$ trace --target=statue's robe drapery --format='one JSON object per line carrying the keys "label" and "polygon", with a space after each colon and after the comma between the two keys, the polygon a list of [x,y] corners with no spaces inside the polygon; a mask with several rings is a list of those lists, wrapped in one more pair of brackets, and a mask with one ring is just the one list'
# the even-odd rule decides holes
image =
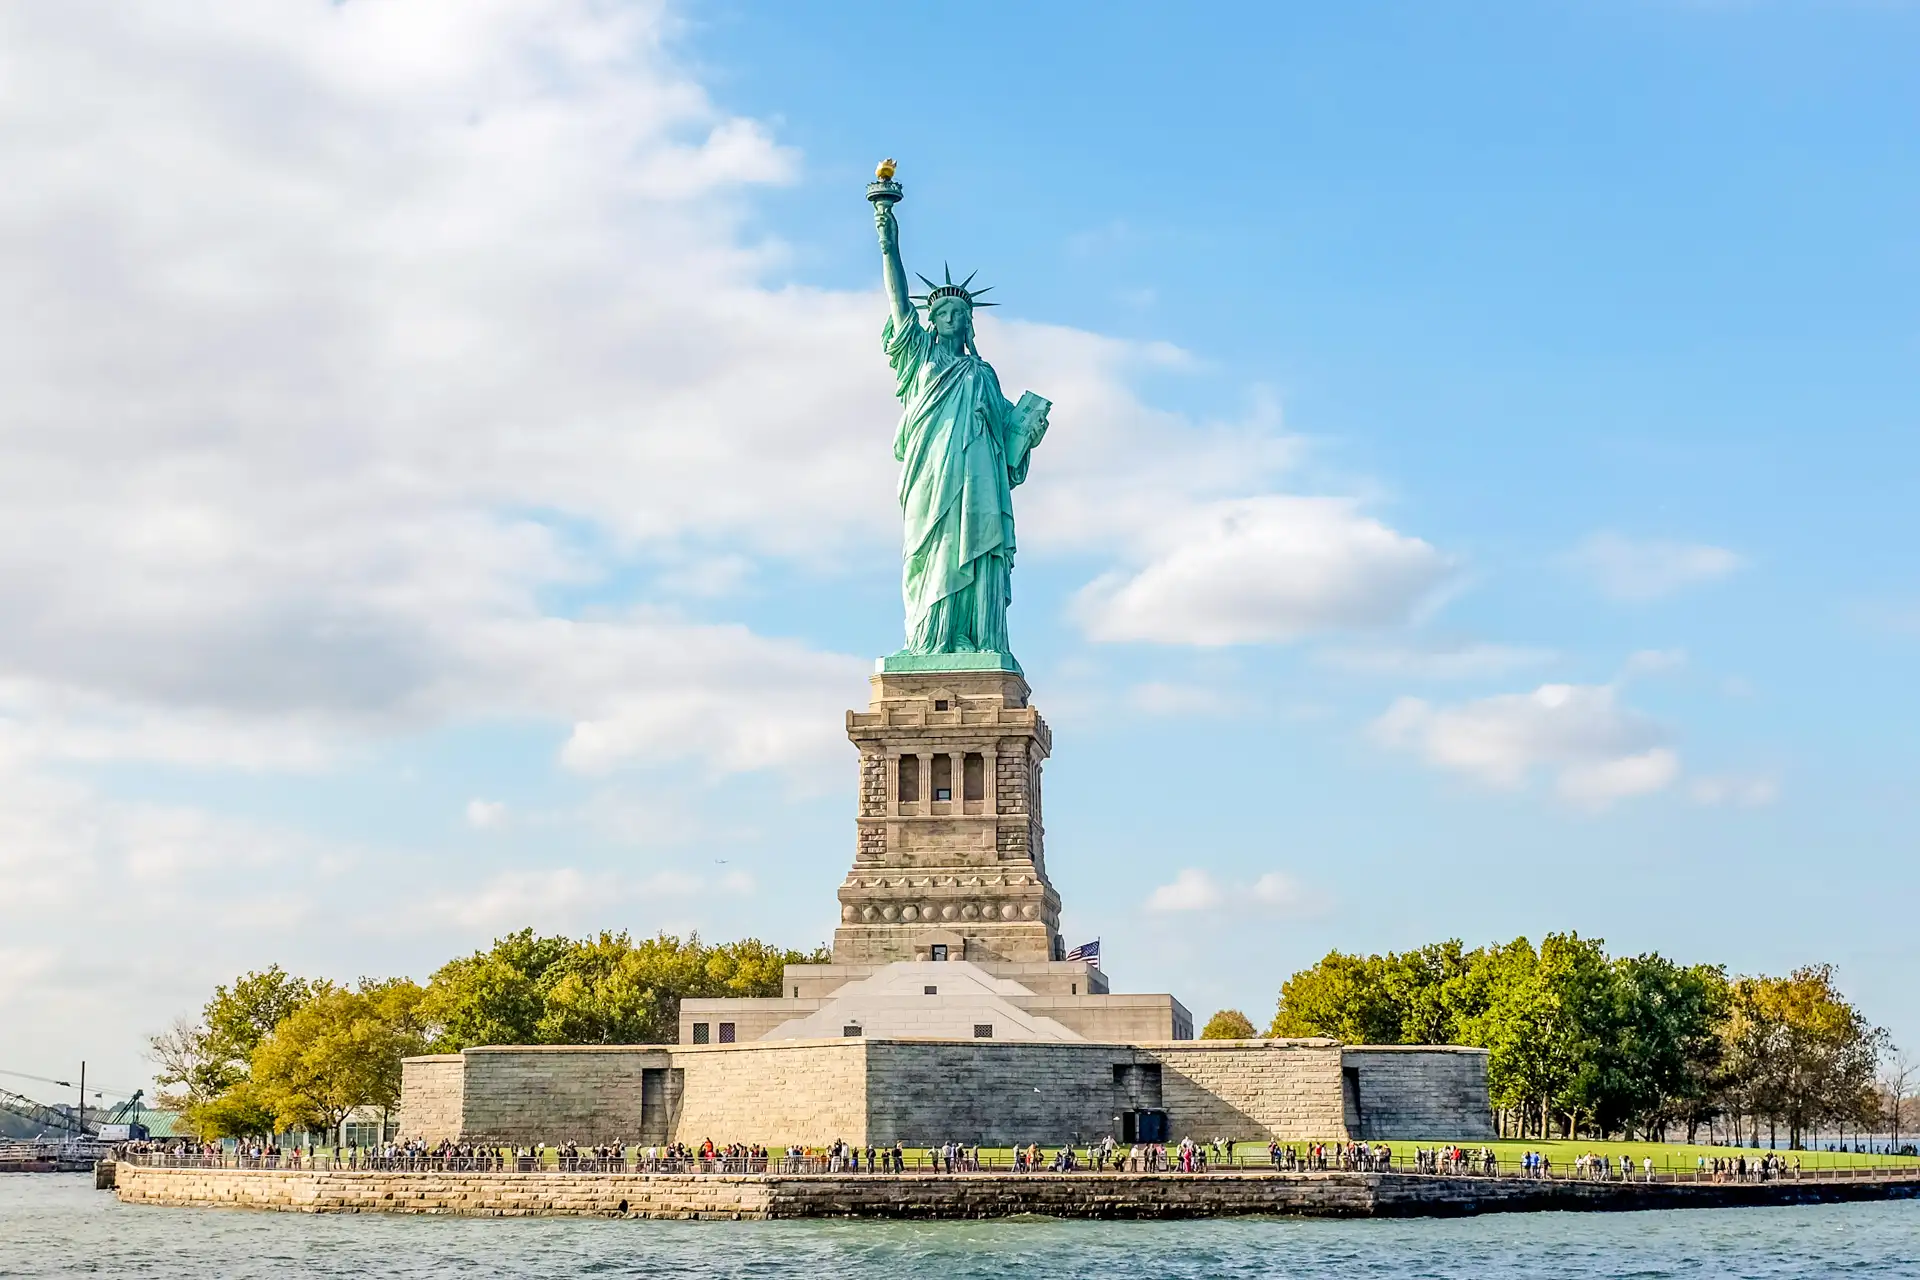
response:
{"label": "statue's robe drapery", "polygon": [[883,332],[885,351],[898,378],[897,393],[903,407],[893,450],[902,465],[898,491],[904,522],[903,592],[906,608],[906,653],[923,654],[983,651],[1011,654],[1005,625],[1016,539],[1010,489],[1025,480],[1032,441],[1022,433],[992,367],[976,355],[942,351],[915,315],[901,324],[889,319]]}

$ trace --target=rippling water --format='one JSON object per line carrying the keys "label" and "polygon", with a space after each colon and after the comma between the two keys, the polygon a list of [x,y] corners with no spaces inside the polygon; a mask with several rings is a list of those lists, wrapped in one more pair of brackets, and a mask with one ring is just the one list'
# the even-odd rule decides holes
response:
{"label": "rippling water", "polygon": [[957,1280],[1071,1276],[1081,1280],[1295,1276],[1488,1280],[1509,1277],[1920,1277],[1920,1202],[1781,1208],[1602,1214],[1492,1215],[1473,1219],[1349,1222],[1244,1219],[1161,1223],[1083,1223],[1036,1219],[944,1224],[861,1222],[683,1223],[551,1219],[487,1220],[370,1215],[336,1216],[127,1206],[92,1188],[90,1175],[0,1175],[0,1277],[99,1276],[296,1280],[308,1277],[556,1278],[699,1275],[714,1277],[921,1277]]}

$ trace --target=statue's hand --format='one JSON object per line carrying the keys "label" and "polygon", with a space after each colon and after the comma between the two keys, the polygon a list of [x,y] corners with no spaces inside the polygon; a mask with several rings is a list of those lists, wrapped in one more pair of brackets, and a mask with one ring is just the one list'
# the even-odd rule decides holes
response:
{"label": "statue's hand", "polygon": [[874,206],[876,227],[882,252],[890,252],[898,248],[898,224],[892,209],[886,202],[876,201]]}

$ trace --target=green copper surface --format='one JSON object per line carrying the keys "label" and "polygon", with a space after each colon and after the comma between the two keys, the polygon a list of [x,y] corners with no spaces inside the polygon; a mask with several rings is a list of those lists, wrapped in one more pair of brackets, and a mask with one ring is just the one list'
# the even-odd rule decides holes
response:
{"label": "green copper surface", "polygon": [[887,673],[904,673],[994,670],[1024,675],[1021,666],[1010,653],[977,651],[929,654],[919,654],[903,651],[876,660],[876,671]]}
{"label": "green copper surface", "polygon": [[1050,402],[1029,392],[1016,405],[1005,397],[993,368],[978,354],[972,316],[982,289],[970,289],[971,276],[956,285],[946,272],[940,285],[928,280],[927,315],[921,322],[900,256],[895,206],[902,195],[897,184],[877,182],[871,189],[890,313],[883,330],[883,348],[896,376],[896,393],[903,406],[893,450],[902,467],[897,492],[903,516],[903,587],[906,647],[882,663],[938,656],[944,665],[882,668],[886,670],[1020,670],[1011,657],[1006,620],[1016,542],[1011,490],[1026,479],[1031,451],[1046,435]]}

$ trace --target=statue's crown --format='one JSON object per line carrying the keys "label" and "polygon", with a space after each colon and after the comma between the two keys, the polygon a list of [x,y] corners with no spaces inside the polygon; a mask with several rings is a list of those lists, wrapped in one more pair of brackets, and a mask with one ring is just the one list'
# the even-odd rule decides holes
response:
{"label": "statue's crown", "polygon": [[984,307],[998,305],[994,303],[977,301],[980,296],[991,291],[991,286],[969,291],[969,286],[976,273],[971,273],[959,284],[952,281],[950,268],[943,263],[944,283],[938,285],[923,275],[918,276],[928,287],[929,293],[914,296],[914,300],[929,309],[938,299],[952,297],[961,299],[971,307]]}

